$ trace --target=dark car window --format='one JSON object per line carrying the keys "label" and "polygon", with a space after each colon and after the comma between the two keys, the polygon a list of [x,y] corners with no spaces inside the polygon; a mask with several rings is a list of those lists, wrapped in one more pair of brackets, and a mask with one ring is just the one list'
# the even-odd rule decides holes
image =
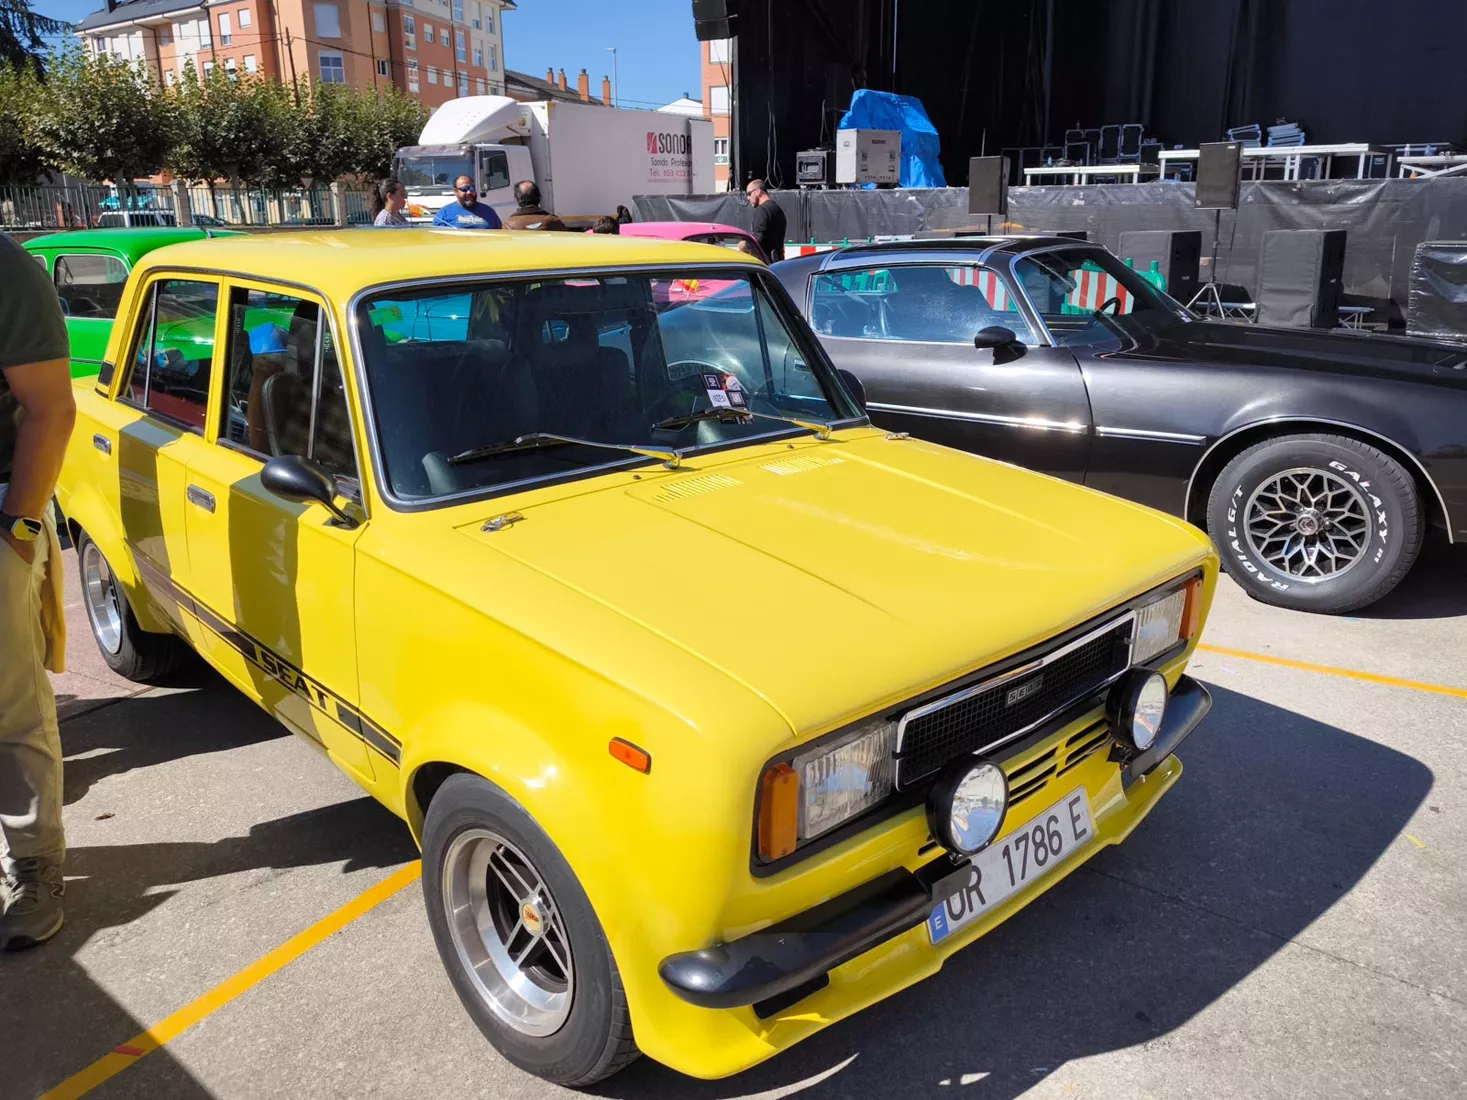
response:
{"label": "dark car window", "polygon": [[128,272],[124,263],[116,257],[96,254],[69,254],[57,256],[54,265],[54,277],[63,310],[68,316],[103,319],[115,318]]}
{"label": "dark car window", "polygon": [[135,340],[133,366],[124,390],[124,400],[202,434],[206,416],[213,357],[219,286],[215,283],[171,279],[158,281],[149,288]]}
{"label": "dark car window", "polygon": [[1024,292],[1059,346],[1097,343],[1114,338],[1118,327],[1149,327],[1179,322],[1183,312],[1181,307],[1103,249],[1076,249],[1045,252],[1020,258],[1014,266]]}
{"label": "dark car window", "polygon": [[812,324],[818,333],[829,336],[914,342],[970,344],[979,330],[997,325],[1013,330],[1023,343],[1037,342],[1008,283],[998,273],[974,266],[930,265],[884,267],[817,275],[811,311]]}

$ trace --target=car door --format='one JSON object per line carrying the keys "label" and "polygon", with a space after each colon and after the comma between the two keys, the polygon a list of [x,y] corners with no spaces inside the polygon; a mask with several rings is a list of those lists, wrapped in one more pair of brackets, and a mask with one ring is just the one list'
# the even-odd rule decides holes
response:
{"label": "car door", "polygon": [[161,274],[151,279],[138,293],[133,330],[123,342],[116,401],[106,406],[102,414],[112,419],[88,425],[99,461],[115,464],[118,489],[117,505],[123,533],[146,590],[162,612],[198,645],[201,637],[186,591],[191,567],[186,526],[189,461],[204,444],[209,388],[213,371],[219,282],[206,277]]}
{"label": "car door", "polygon": [[375,772],[357,708],[357,655],[354,622],[354,547],[364,528],[343,526],[322,507],[288,502],[265,490],[259,476],[268,457],[290,454],[310,459],[335,477],[344,496],[357,494],[357,463],[335,335],[323,302],[313,294],[233,282],[227,288],[220,376],[214,388],[209,438],[189,462],[187,529],[192,564],[192,589],[211,655],[225,674],[274,713],[289,728],[325,748],[347,772],[369,783]]}
{"label": "car door", "polygon": [[[1089,448],[1090,412],[1084,382],[1073,354],[1047,344],[1031,329],[1010,283],[1000,274],[977,264],[943,261],[883,264],[815,274],[810,303],[811,322],[836,366],[850,370],[861,380],[874,424],[1076,481],[1084,479]],[[1013,330],[1017,342],[1000,348],[976,348],[974,335],[993,325]]]}
{"label": "car door", "polygon": [[108,254],[92,252],[56,252],[52,264],[52,275],[66,320],[71,349],[71,365],[74,378],[97,373],[100,369],[128,275],[128,267],[122,259]]}

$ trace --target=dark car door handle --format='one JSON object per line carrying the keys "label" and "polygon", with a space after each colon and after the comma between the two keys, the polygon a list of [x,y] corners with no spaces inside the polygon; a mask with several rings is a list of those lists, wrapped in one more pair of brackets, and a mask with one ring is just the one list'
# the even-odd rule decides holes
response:
{"label": "dark car door handle", "polygon": [[94,434],[92,438],[93,446],[104,454],[110,455],[112,450],[112,445],[110,439],[101,434]]}
{"label": "dark car door handle", "polygon": [[207,491],[190,484],[187,488],[187,496],[189,501],[211,513],[215,511],[216,502],[214,496]]}

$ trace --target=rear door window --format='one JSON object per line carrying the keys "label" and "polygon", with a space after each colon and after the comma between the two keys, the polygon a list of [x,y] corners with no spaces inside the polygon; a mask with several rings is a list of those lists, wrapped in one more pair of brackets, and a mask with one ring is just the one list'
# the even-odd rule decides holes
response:
{"label": "rear door window", "polygon": [[117,257],[98,254],[63,254],[56,257],[54,264],[54,279],[63,310],[68,316],[103,319],[115,318],[128,274],[127,266]]}

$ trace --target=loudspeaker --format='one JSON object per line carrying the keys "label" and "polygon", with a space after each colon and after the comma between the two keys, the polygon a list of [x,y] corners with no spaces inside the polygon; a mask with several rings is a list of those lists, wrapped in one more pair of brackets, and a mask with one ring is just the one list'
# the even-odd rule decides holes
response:
{"label": "loudspeaker", "polygon": [[968,182],[969,194],[969,214],[1007,215],[1007,193],[1008,159],[1002,156],[970,157]]}
{"label": "loudspeaker", "polygon": [[1346,235],[1345,230],[1274,230],[1263,233],[1258,268],[1257,317],[1258,323],[1294,327],[1333,328],[1338,325],[1338,310],[1342,288]]}
{"label": "loudspeaker", "polygon": [[1197,209],[1237,209],[1240,184],[1242,144],[1238,142],[1202,143],[1199,148],[1199,160],[1195,193]]}
{"label": "loudspeaker", "polygon": [[1184,303],[1190,301],[1198,289],[1200,264],[1201,232],[1197,231],[1152,230],[1123,232],[1120,236],[1119,255],[1124,259],[1130,259],[1137,273],[1148,273],[1154,260],[1165,279],[1167,293],[1173,298]]}
{"label": "loudspeaker", "polygon": [[737,13],[737,0],[692,0],[692,6],[695,23],[695,34],[698,41],[718,40],[732,37],[736,32],[733,27],[733,20]]}

